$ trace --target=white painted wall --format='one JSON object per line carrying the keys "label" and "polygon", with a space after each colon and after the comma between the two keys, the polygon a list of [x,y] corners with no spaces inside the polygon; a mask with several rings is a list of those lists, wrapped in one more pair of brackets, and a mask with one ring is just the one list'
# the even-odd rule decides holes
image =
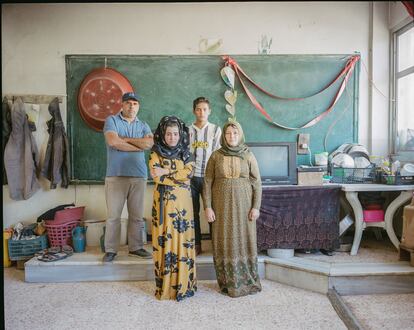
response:
{"label": "white painted wall", "polygon": [[389,1],[389,28],[391,29],[400,28],[402,24],[403,25],[407,24],[410,21],[412,21],[412,19],[409,15],[405,7],[401,2],[402,1]]}
{"label": "white painted wall", "polygon": [[[220,53],[239,54],[257,54],[259,41],[263,34],[273,38],[271,54],[336,54],[360,52],[364,63],[368,62],[369,36],[369,2],[309,2],[233,3],[112,4],[7,4],[2,6],[2,79],[3,93],[61,95],[66,93],[64,55],[69,54],[198,54],[199,41],[203,38],[222,38],[223,44]],[[43,212],[59,204],[74,202],[78,205],[86,205],[86,219],[104,219],[106,215],[105,199],[102,185],[70,187],[66,189],[48,190],[48,181],[42,179],[42,189],[29,200],[16,202],[9,199],[7,186],[3,187],[3,227],[20,222],[32,222]],[[386,5],[375,5],[375,24],[379,27],[374,29],[374,54],[374,78],[380,80],[375,83],[386,89],[388,77],[388,38],[383,27],[389,25]],[[376,129],[385,127],[379,115],[373,116],[375,129],[370,134],[368,128],[368,78],[361,67],[359,114],[359,141],[365,145],[372,138],[373,150],[380,152],[386,149],[382,136]],[[49,117],[44,104],[36,138],[39,146],[43,151],[48,137],[45,122]],[[152,186],[147,190],[146,217],[150,218]],[[374,103],[384,113],[386,106],[383,99],[377,98]],[[65,104],[61,105],[62,114],[66,116]],[[207,227],[205,221],[203,225],[204,232]]]}
{"label": "white painted wall", "polygon": [[[369,86],[371,90],[371,102],[372,106],[369,110],[371,114],[371,132],[368,138],[370,141],[370,151],[372,155],[387,155],[389,148],[388,144],[389,116],[389,56],[384,55],[389,53],[390,41],[390,34],[388,26],[388,22],[389,6],[387,2],[373,2],[372,13],[373,26],[372,27],[372,82]],[[368,76],[363,63],[361,70],[362,74],[362,79]]]}

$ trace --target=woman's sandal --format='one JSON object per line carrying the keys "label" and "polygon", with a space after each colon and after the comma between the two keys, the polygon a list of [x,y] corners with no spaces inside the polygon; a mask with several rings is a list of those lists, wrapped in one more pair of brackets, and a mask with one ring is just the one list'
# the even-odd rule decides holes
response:
{"label": "woman's sandal", "polygon": [[69,256],[65,253],[63,252],[59,252],[61,253],[49,254],[42,255],[36,258],[39,260],[45,262],[51,262],[61,260],[66,258]]}
{"label": "woman's sandal", "polygon": [[58,246],[54,246],[56,247],[52,247],[44,249],[35,253],[35,257],[47,254],[55,254],[61,252],[61,248]]}
{"label": "woman's sandal", "polygon": [[74,252],[72,247],[68,245],[63,245],[61,248],[62,252],[66,253],[69,256],[73,255],[73,251]]}
{"label": "woman's sandal", "polygon": [[38,260],[45,262],[51,262],[60,260],[64,259],[73,254],[73,248],[67,245],[65,245],[61,247],[53,247],[46,249],[43,250],[35,254]]}

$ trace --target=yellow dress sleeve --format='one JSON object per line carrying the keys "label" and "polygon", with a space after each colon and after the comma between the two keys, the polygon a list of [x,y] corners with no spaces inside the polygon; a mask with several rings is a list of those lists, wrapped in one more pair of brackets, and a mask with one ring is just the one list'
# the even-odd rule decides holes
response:
{"label": "yellow dress sleeve", "polygon": [[214,182],[215,173],[216,153],[214,151],[208,161],[204,178],[202,197],[203,201],[204,209],[213,207],[212,206],[212,186]]}
{"label": "yellow dress sleeve", "polygon": [[251,152],[249,159],[248,158],[249,163],[249,167],[250,171],[249,175],[251,184],[252,184],[253,193],[252,208],[254,208],[260,210],[262,195],[262,189],[261,178],[257,161],[253,154]]}
{"label": "yellow dress sleeve", "polygon": [[[153,179],[155,183],[165,185],[176,186],[182,184],[191,179],[193,172],[193,168],[194,162],[189,162],[182,169],[174,170],[170,170],[169,174],[154,178]],[[150,169],[159,167],[162,168],[166,168],[162,164],[162,160],[156,152],[152,151],[149,157],[149,165]]]}
{"label": "yellow dress sleeve", "polygon": [[173,180],[183,182],[190,180],[192,177],[193,176],[194,162],[190,162],[186,164],[185,164],[183,169],[175,170],[170,170],[170,174],[167,175],[167,177]]}

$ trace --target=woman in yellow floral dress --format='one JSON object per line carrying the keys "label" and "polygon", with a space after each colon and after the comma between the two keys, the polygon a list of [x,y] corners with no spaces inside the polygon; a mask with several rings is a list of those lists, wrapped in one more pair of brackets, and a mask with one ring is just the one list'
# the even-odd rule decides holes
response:
{"label": "woman in yellow floral dress", "polygon": [[190,181],[193,171],[193,163],[189,145],[188,127],[178,118],[174,116],[166,116],[161,119],[154,135],[154,144],[149,160],[150,171],[155,183],[152,212],[152,234],[153,256],[155,271],[156,290],[155,295],[158,300],[171,299],[179,301],[185,298],[193,296],[196,290],[195,252],[194,245],[195,240],[193,210],[190,185]]}
{"label": "woman in yellow floral dress", "polygon": [[221,140],[221,148],[214,152],[208,162],[204,179],[203,194],[203,199],[207,220],[212,223],[212,234],[213,256],[217,279],[221,292],[232,297],[237,297],[256,293],[262,290],[258,272],[257,258],[256,225],[255,221],[259,216],[262,192],[260,175],[257,162],[253,154],[244,143],[245,139],[240,124],[235,121],[229,121],[224,125]]}

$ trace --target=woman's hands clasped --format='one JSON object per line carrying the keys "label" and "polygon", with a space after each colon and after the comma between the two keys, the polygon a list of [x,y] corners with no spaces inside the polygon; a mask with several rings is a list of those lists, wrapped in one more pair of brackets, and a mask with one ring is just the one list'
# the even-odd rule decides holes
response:
{"label": "woman's hands clasped", "polygon": [[150,173],[153,178],[154,178],[169,174],[169,169],[159,167],[155,167],[155,168],[150,169]]}
{"label": "woman's hands clasped", "polygon": [[208,222],[211,223],[215,221],[216,220],[214,210],[211,208],[206,208],[205,210],[205,214]]}
{"label": "woman's hands clasped", "polygon": [[249,213],[248,217],[250,221],[253,221],[257,220],[257,219],[260,215],[260,211],[258,209],[252,208]]}
{"label": "woman's hands clasped", "polygon": [[[208,222],[211,223],[215,221],[216,220],[214,210],[211,208],[206,208],[205,210],[205,214]],[[248,217],[250,221],[255,221],[260,216],[260,212],[258,209],[252,208],[249,212],[249,213]]]}

